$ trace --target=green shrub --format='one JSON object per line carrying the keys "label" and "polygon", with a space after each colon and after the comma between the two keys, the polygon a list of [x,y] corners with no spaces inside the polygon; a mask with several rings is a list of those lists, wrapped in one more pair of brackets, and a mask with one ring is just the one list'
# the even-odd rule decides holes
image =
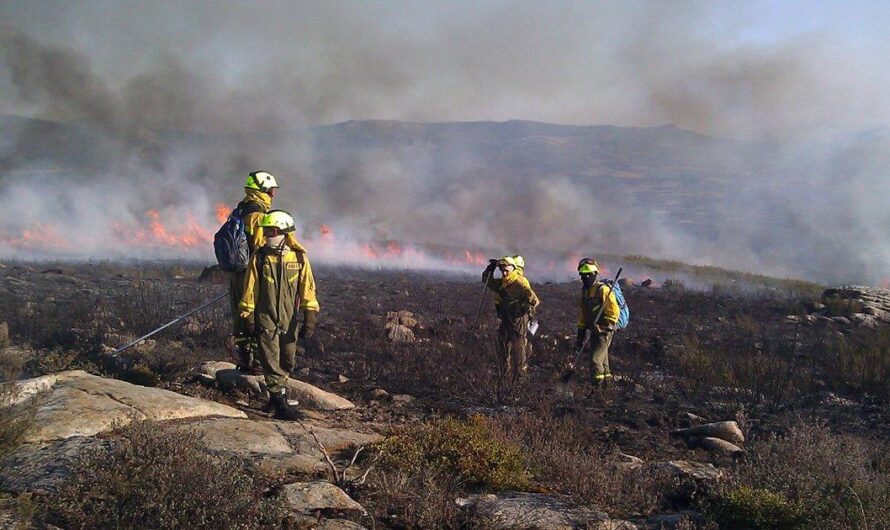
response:
{"label": "green shrub", "polygon": [[281,520],[277,506],[263,496],[263,485],[236,460],[209,454],[196,434],[150,422],[137,422],[114,432],[116,436],[108,448],[97,449],[80,458],[72,471],[70,480],[59,493],[42,505],[43,517],[54,524],[67,528],[146,528],[163,529],[186,528],[255,528],[264,524],[278,525]]}
{"label": "green shrub", "polygon": [[833,529],[860,528],[865,521],[869,528],[890,528],[890,468],[887,463],[888,446],[886,442],[833,433],[826,426],[802,424],[790,428],[785,435],[773,435],[749,444],[747,458],[739,463],[737,474],[741,485],[778,493],[800,509],[810,528]]}
{"label": "green shrub", "polygon": [[765,489],[743,486],[728,492],[716,500],[711,508],[711,516],[719,523],[721,528],[730,528],[740,530],[802,530],[809,527],[800,507],[790,501],[782,495]]}
{"label": "green shrub", "polygon": [[511,489],[524,489],[530,487],[530,475],[523,452],[518,446],[507,440],[503,433],[489,420],[481,416],[474,416],[466,420],[446,419],[424,424],[416,428],[401,431],[378,446],[382,453],[381,466],[416,474],[426,469],[431,469],[459,477],[464,485],[472,487],[484,487],[496,490]]}

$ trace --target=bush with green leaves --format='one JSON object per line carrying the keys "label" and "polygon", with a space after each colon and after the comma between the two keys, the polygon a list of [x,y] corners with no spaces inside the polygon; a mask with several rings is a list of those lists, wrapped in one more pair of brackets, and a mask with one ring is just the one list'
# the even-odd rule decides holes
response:
{"label": "bush with green leaves", "polygon": [[382,454],[381,467],[399,470],[414,474],[430,469],[458,477],[464,486],[503,490],[510,489],[521,490],[529,487],[531,478],[524,453],[516,444],[511,442],[493,422],[481,416],[473,416],[466,420],[444,419],[401,430],[378,446]]}
{"label": "bush with green leaves", "polygon": [[821,424],[802,424],[791,427],[785,435],[775,434],[749,444],[747,458],[740,463],[737,470],[737,490],[732,491],[723,499],[724,507],[740,506],[745,503],[762,508],[763,515],[788,516],[787,522],[796,519],[790,517],[797,510],[808,528],[837,529],[890,527],[890,452],[886,442],[836,434]]}
{"label": "bush with green leaves", "polygon": [[721,528],[730,528],[738,530],[804,530],[809,527],[801,507],[790,501],[782,495],[765,489],[742,486],[726,493],[714,501],[710,509],[711,516],[718,522]]}
{"label": "bush with green leaves", "polygon": [[109,448],[96,449],[80,458],[72,471],[70,480],[59,493],[42,505],[44,519],[65,528],[113,529],[124,528],[172,529],[176,528],[215,529],[255,528],[265,525],[279,526],[281,519],[280,506],[264,496],[264,485],[236,460],[208,453],[197,434],[151,422],[137,422],[116,431]]}

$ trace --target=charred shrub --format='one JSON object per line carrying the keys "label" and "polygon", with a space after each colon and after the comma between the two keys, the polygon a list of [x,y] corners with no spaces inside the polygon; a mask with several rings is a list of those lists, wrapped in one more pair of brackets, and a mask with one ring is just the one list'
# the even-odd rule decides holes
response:
{"label": "charred shrub", "polygon": [[463,486],[488,488],[496,490],[513,489],[524,489],[530,486],[530,473],[526,464],[526,458],[519,446],[511,442],[493,422],[481,416],[474,416],[466,420],[444,419],[424,424],[417,427],[403,430],[380,444],[379,448],[383,455],[380,462],[381,467],[419,475],[429,471],[459,477]]}
{"label": "charred shrub", "polygon": [[152,422],[138,422],[114,432],[117,436],[109,449],[101,449],[87,454],[77,462],[71,479],[56,496],[43,505],[44,519],[66,528],[255,528],[279,517],[271,500],[264,499],[262,484],[236,461],[207,453],[197,435],[163,426]]}
{"label": "charred shrub", "polygon": [[863,303],[857,300],[835,296],[823,297],[826,313],[830,316],[837,316],[850,317],[857,313],[861,313],[865,308]]}
{"label": "charred shrub", "polygon": [[414,472],[409,472],[391,469],[375,473],[369,485],[372,491],[367,504],[374,511],[376,519],[390,522],[392,526],[400,528],[467,528],[466,515],[454,501],[462,494],[459,478],[444,471],[432,468],[424,468]]}
{"label": "charred shrub", "polygon": [[570,496],[580,505],[593,505],[613,515],[649,515],[665,505],[664,493],[673,489],[672,479],[654,474],[644,467],[619,464],[619,456],[615,450],[598,442],[591,432],[574,416],[557,418],[547,414],[527,414],[507,421],[504,429],[524,447],[535,475],[535,481],[547,489]]}
{"label": "charred shrub", "polygon": [[868,394],[885,403],[890,402],[890,330],[883,328],[858,333],[848,339],[838,341],[828,347],[832,353],[825,358],[826,365],[824,372],[826,381],[831,387],[848,391],[860,396]]}

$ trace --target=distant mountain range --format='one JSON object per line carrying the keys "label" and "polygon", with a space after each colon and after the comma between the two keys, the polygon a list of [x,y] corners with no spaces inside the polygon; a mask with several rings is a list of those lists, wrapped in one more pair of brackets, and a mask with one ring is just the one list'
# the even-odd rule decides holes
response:
{"label": "distant mountain range", "polygon": [[[416,218],[402,203],[439,208],[438,218],[478,216],[480,205],[471,198],[488,190],[503,190],[505,201],[492,193],[481,204],[494,210],[485,222],[522,210],[534,217],[519,230],[505,232],[504,245],[510,247],[526,235],[539,245],[547,244],[572,218],[552,213],[563,208],[560,198],[539,204],[534,197],[552,191],[565,198],[565,213],[584,218],[584,202],[593,198],[587,221],[596,235],[578,241],[581,246],[608,245],[610,251],[640,253],[739,268],[831,275],[834,267],[845,267],[854,277],[874,281],[875,271],[890,264],[890,239],[874,229],[876,225],[890,226],[885,207],[873,203],[875,197],[890,192],[890,135],[886,129],[796,144],[714,138],[667,125],[655,127],[571,126],[524,121],[440,123],[385,121],[355,121],[300,129],[239,134],[215,134],[175,131],[111,130],[84,123],[60,123],[0,115],[0,187],[39,172],[65,183],[115,177],[147,185],[178,186],[198,182],[212,194],[230,195],[231,179],[258,168],[285,173],[310,200],[297,200],[306,217],[322,219],[328,213],[374,229],[386,237],[420,238],[439,243],[434,230],[448,230],[452,239],[478,227],[451,219],[438,227],[430,210]],[[599,217],[619,218],[604,225]]]}

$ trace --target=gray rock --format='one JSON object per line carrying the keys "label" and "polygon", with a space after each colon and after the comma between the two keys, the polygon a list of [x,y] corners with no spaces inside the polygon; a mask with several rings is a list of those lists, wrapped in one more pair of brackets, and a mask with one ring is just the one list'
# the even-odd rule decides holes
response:
{"label": "gray rock", "polygon": [[473,495],[465,499],[456,499],[457,504],[471,513],[474,525],[494,530],[501,529],[568,530],[580,528],[602,530],[636,530],[636,526],[626,521],[610,519],[608,515],[588,507],[575,507],[567,496],[513,492],[503,492],[497,495]]}
{"label": "gray rock", "polygon": [[366,510],[335,485],[324,481],[315,481],[311,482],[301,482],[285,485],[282,489],[287,507],[294,513],[305,515],[313,515],[319,513],[327,514],[366,515]]}
{"label": "gray rock", "polygon": [[699,442],[701,447],[709,451],[726,456],[734,456],[744,453],[743,449],[730,442],[718,438],[708,437],[704,437]]}
{"label": "gray rock", "polygon": [[206,446],[212,450],[233,453],[246,456],[251,454],[264,455],[273,455],[293,452],[291,445],[274,422],[262,422],[246,419],[224,418],[212,418],[182,425],[176,428],[191,430],[200,434]]}
{"label": "gray rock", "polygon": [[416,339],[413,330],[412,330],[406,326],[399,324],[395,324],[386,327],[387,336],[390,341],[397,343],[413,343]]}
{"label": "gray rock", "polygon": [[211,401],[185,396],[166,390],[139,386],[122,381],[95,376],[82,371],[68,371],[16,382],[17,392],[13,405],[40,394],[34,419],[35,428],[24,437],[27,442],[41,442],[76,436],[91,436],[129,423],[134,420],[148,419],[157,421],[210,416],[245,418],[246,414],[236,409]]}
{"label": "gray rock", "polygon": [[90,437],[76,436],[43,444],[23,444],[0,462],[0,490],[16,493],[31,492],[42,494],[53,493],[67,480],[76,461],[84,452],[108,446],[108,442]]}
{"label": "gray rock", "polygon": [[740,429],[736,421],[723,421],[682,429],[678,429],[671,432],[671,435],[686,438],[700,438],[709,437],[718,438],[736,444],[744,443],[744,436]]}
{"label": "gray rock", "polygon": [[415,401],[415,399],[413,396],[406,394],[397,394],[392,396],[392,401],[396,403],[409,404]]}
{"label": "gray rock", "polygon": [[710,483],[715,483],[721,480],[724,476],[723,471],[708,463],[680,460],[675,460],[651,464],[652,469],[657,472],[663,472],[680,479],[688,479]]}
{"label": "gray rock", "polygon": [[209,376],[215,379],[218,371],[225,370],[235,370],[237,366],[233,363],[225,361],[206,361],[199,366],[196,370],[197,373]]}
{"label": "gray rock", "polygon": [[[290,378],[287,383],[288,391],[291,396],[299,401],[300,407],[326,411],[350,410],[356,407],[353,403],[337,395],[296,379]],[[238,371],[233,368],[220,368],[214,372],[218,386],[225,391],[236,389],[246,393],[258,399],[268,399],[268,392],[265,385],[264,377],[260,375],[247,375]],[[206,369],[211,371],[213,366]]]}

